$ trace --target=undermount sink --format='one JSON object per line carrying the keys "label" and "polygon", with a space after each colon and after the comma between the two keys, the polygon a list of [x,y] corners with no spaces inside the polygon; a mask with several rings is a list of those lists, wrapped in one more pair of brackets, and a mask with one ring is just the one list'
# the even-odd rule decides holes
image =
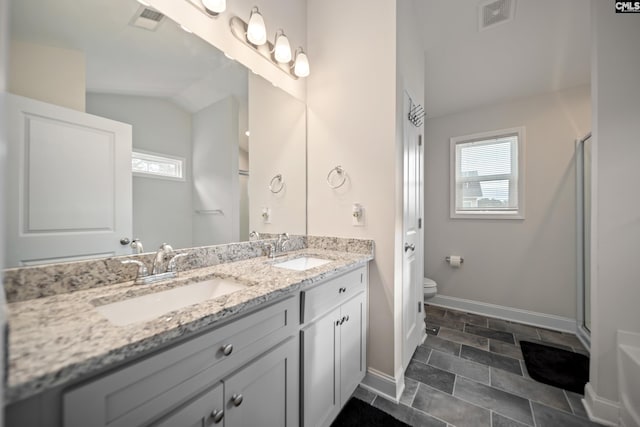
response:
{"label": "undermount sink", "polygon": [[122,326],[154,319],[166,313],[201,302],[223,296],[246,288],[247,286],[230,279],[215,278],[199,282],[124,300],[96,307],[96,309],[112,323],[118,326]]}
{"label": "undermount sink", "polygon": [[273,264],[273,266],[286,269],[298,271],[303,271],[326,264],[332,262],[331,260],[322,259],[310,256],[303,256],[279,263]]}

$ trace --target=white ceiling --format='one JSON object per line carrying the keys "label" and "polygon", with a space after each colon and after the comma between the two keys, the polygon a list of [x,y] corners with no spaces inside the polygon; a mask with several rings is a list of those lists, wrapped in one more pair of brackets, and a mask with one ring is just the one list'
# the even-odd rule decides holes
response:
{"label": "white ceiling", "polygon": [[247,72],[244,67],[233,61],[228,60],[219,50],[192,34],[188,34],[167,17],[154,32],[128,25],[134,15],[142,6],[135,0],[11,0],[11,37],[18,40],[83,51],[86,58],[87,92],[112,93],[163,97],[171,99],[189,111],[195,112],[231,94],[246,98],[247,86]]}
{"label": "white ceiling", "polygon": [[425,106],[428,117],[435,117],[508,100],[585,84],[590,81],[590,21],[589,2],[582,0],[516,0],[515,19],[479,32],[478,7],[484,0],[415,0],[416,11],[422,29],[426,60],[425,74]]}

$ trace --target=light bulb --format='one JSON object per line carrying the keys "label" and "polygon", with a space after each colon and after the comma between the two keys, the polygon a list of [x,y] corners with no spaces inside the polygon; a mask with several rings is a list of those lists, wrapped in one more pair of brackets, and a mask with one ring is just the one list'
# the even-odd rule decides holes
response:
{"label": "light bulb", "polygon": [[207,12],[215,16],[225,11],[226,9],[226,0],[201,0],[201,2]]}
{"label": "light bulb", "polygon": [[248,23],[247,32],[247,37],[248,41],[257,46],[265,44],[267,40],[266,29],[264,20],[257,7],[254,7],[251,12],[250,18]]}
{"label": "light bulb", "polygon": [[289,41],[287,37],[282,30],[279,30],[280,34],[276,34],[275,46],[274,51],[274,56],[277,62],[282,63],[289,63],[292,58],[292,54],[290,45]]}
{"label": "light bulb", "polygon": [[294,66],[294,74],[299,77],[307,77],[310,73],[310,69],[308,57],[300,47],[296,55]]}

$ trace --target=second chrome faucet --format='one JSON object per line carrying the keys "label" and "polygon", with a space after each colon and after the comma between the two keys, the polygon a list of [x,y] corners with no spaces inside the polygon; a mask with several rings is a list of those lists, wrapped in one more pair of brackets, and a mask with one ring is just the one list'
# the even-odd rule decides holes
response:
{"label": "second chrome faucet", "polygon": [[272,259],[286,254],[285,250],[286,251],[289,247],[290,239],[288,233],[280,233],[276,242],[271,242],[266,244],[265,248],[267,252],[267,256]]}

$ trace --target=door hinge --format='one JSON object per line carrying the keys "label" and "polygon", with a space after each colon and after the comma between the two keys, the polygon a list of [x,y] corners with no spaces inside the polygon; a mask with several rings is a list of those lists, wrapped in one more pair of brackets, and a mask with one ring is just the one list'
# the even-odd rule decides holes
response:
{"label": "door hinge", "polygon": [[422,304],[419,300],[418,302],[418,313],[421,313],[422,311]]}
{"label": "door hinge", "polygon": [[422,227],[422,218],[419,218],[418,221],[418,228],[421,229]]}

